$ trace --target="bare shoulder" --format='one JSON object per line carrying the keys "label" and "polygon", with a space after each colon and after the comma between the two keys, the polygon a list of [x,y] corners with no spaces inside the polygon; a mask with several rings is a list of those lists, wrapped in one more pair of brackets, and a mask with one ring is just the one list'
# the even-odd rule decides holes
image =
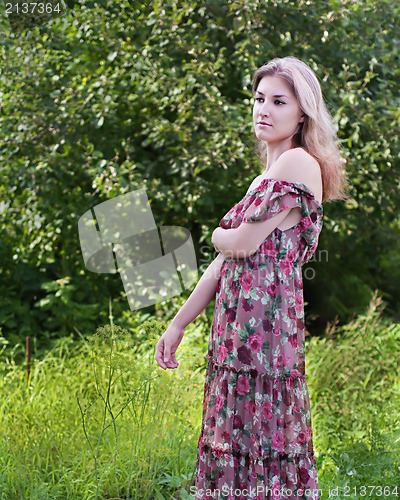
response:
{"label": "bare shoulder", "polygon": [[297,148],[290,149],[281,154],[274,164],[271,166],[270,173],[270,177],[279,180],[283,180],[289,182],[297,182],[302,183],[310,189],[314,193],[317,200],[321,201],[322,197],[322,181],[321,168],[318,162],[315,158],[302,148]]}
{"label": "bare shoulder", "polygon": [[281,154],[271,169],[271,174],[273,168],[274,172],[291,177],[288,180],[293,182],[300,181],[310,174],[320,173],[320,166],[318,162],[315,158],[302,148],[301,147],[290,149]]}

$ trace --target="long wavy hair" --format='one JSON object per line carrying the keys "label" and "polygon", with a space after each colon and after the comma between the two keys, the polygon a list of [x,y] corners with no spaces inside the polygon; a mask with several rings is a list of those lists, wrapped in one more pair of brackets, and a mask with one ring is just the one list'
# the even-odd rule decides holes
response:
{"label": "long wavy hair", "polygon": [[[323,201],[348,198],[345,192],[347,181],[344,167],[345,161],[341,153],[334,122],[325,104],[318,78],[311,68],[304,62],[294,57],[274,58],[255,72],[253,79],[253,93],[254,95],[263,76],[279,76],[287,82],[292,90],[305,117],[304,122],[300,124],[300,129],[293,139],[292,147],[302,147],[317,160],[321,168],[323,188]],[[266,165],[267,149],[267,142],[260,140],[258,144],[258,155],[263,164]]]}

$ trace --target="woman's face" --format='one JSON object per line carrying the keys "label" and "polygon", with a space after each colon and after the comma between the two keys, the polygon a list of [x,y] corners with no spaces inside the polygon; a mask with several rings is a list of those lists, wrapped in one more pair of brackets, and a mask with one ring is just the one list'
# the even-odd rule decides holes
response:
{"label": "woman's face", "polygon": [[259,83],[255,93],[255,101],[253,109],[253,123],[256,137],[269,143],[275,143],[287,140],[293,136],[298,130],[301,122],[304,122],[304,117],[296,98],[287,82],[283,78],[276,76],[264,76]]}

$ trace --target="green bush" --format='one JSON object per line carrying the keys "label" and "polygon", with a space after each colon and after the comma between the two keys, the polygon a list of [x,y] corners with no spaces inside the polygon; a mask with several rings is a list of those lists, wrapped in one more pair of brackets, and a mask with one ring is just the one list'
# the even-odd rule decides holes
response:
{"label": "green bush", "polygon": [[[14,343],[33,333],[44,346],[53,337],[69,335],[76,325],[91,332],[104,321],[110,296],[118,318],[129,309],[119,276],[90,273],[84,266],[78,239],[77,222],[84,212],[105,200],[139,188],[146,188],[157,225],[180,225],[190,229],[199,260],[207,260],[211,234],[224,214],[243,196],[251,180],[263,169],[254,155],[251,121],[251,78],[255,69],[274,56],[294,55],[307,61],[318,73],[329,106],[335,118],[348,167],[350,201],[327,203],[319,249],[328,251],[328,261],[310,262],[316,277],[304,283],[308,309],[308,328],[321,331],[337,314],[342,323],[366,307],[376,287],[387,302],[386,311],[396,316],[399,304],[399,174],[399,40],[396,28],[400,23],[400,5],[395,2],[316,0],[311,5],[284,0],[268,2],[242,0],[125,2],[121,1],[95,4],[81,0],[64,16],[14,35],[3,18],[4,42],[0,47],[0,61],[2,66],[0,128],[3,141],[0,147],[0,291],[3,298],[0,320],[5,335]],[[134,321],[134,314],[124,314],[125,327]],[[152,306],[143,312],[153,314],[156,309]]]}

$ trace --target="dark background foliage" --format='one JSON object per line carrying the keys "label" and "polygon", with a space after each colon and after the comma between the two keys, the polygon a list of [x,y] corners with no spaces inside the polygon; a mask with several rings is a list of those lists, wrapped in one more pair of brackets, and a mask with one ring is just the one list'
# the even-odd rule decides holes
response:
{"label": "dark background foliage", "polygon": [[[350,200],[324,204],[324,225],[315,259],[304,270],[312,279],[304,279],[307,326],[314,335],[322,332],[327,321],[345,320],[365,309],[375,288],[387,302],[386,312],[397,317],[400,303],[399,202],[399,42],[400,6],[392,2],[319,0],[311,2],[284,0],[268,2],[242,0],[190,1],[156,0],[152,2],[76,2],[66,15],[15,34],[2,18],[0,110],[1,147],[0,152],[0,239],[1,293],[0,324],[4,334],[14,341],[31,334],[44,341],[79,330],[86,335],[107,319],[110,296],[115,316],[130,325],[138,315],[130,313],[119,275],[94,274],[85,269],[79,243],[77,225],[80,215],[104,200],[145,187],[157,225],[178,225],[190,229],[202,272],[214,256],[210,236],[222,217],[245,193],[251,180],[264,169],[256,157],[251,120],[251,81],[254,70],[273,57],[296,56],[310,64],[320,78],[325,97],[336,122],[347,165]],[[174,309],[177,299],[140,311],[152,314]]]}

